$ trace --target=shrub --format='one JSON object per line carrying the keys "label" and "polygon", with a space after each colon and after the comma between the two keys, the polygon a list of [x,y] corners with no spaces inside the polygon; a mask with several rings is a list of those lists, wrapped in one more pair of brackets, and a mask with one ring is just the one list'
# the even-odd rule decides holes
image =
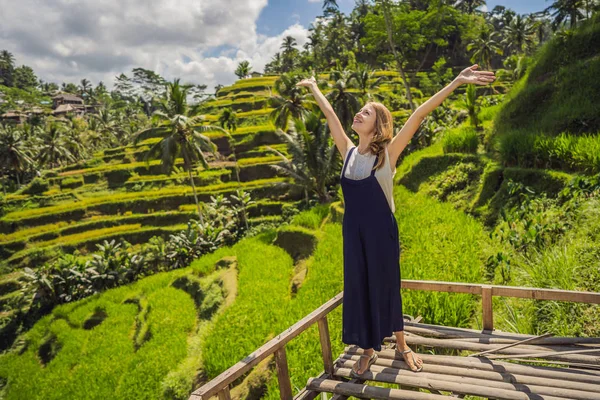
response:
{"label": "shrub", "polygon": [[459,128],[447,130],[443,137],[443,142],[442,142],[444,153],[462,152],[467,153],[476,153],[478,145],[478,138],[477,133],[473,127],[461,127]]}
{"label": "shrub", "polygon": [[34,178],[30,184],[26,189],[24,189],[22,193],[27,194],[33,195],[37,195],[41,194],[49,189],[49,185],[47,181],[41,178]]}

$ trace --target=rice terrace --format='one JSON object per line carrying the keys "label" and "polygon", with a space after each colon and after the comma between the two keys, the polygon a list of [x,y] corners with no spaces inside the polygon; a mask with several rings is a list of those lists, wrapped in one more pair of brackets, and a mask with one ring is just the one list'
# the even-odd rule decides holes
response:
{"label": "rice terrace", "polygon": [[281,0],[182,0],[178,2],[114,1],[48,2],[0,0],[0,383],[0,400],[19,399],[420,399],[600,399],[600,0]]}

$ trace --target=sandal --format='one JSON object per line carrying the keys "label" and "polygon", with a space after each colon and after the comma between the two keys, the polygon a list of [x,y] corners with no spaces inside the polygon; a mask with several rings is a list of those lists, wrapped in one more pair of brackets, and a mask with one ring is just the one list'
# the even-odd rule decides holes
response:
{"label": "sandal", "polygon": [[[358,368],[356,369],[353,366],[350,373],[350,376],[354,378],[363,378],[363,374],[369,371],[371,365],[378,359],[378,355],[374,352],[372,356],[369,359],[368,363],[367,368],[363,373],[359,374],[356,370],[360,369],[360,359],[354,364],[358,366]],[[359,358],[366,357],[370,357],[367,355],[362,354]]]}
{"label": "sandal", "polygon": [[[408,353],[412,353],[413,362],[415,366],[417,366],[417,362],[414,355],[414,352],[410,349],[403,351],[399,351],[396,347],[395,352],[396,354],[401,356],[404,354]],[[422,371],[423,367],[422,366],[417,369],[418,370],[413,370],[408,363],[407,364],[412,372],[418,372]]]}

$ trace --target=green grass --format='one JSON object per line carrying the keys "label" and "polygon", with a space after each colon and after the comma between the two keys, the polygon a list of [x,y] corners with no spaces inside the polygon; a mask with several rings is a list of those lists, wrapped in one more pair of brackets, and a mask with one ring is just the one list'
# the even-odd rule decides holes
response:
{"label": "green grass", "polygon": [[469,126],[464,125],[451,129],[447,129],[444,133],[442,143],[444,153],[452,153],[456,152],[469,153],[476,153],[478,146],[478,136],[476,130]]}

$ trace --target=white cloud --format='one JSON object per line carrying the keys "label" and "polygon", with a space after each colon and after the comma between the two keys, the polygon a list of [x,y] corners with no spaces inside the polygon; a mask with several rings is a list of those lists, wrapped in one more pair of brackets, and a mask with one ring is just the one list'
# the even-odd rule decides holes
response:
{"label": "white cloud", "polygon": [[[47,81],[76,83],[84,77],[96,84],[101,80],[110,88],[116,75],[123,73],[130,75],[132,68],[141,67],[153,70],[170,80],[178,76],[185,82],[206,84],[211,88],[218,83],[231,85],[237,78],[233,73],[241,60],[249,60],[254,70],[261,71],[279,47],[284,36],[290,35],[296,38],[299,48],[306,42],[308,31],[296,22],[277,36],[257,35],[256,22],[262,9],[267,5],[267,0],[187,0],[172,1],[156,0],[77,0],[19,0],[0,0],[0,48],[12,52],[18,65],[25,64],[31,66],[39,77]],[[223,51],[212,57],[206,56],[213,49],[223,47]]]}

